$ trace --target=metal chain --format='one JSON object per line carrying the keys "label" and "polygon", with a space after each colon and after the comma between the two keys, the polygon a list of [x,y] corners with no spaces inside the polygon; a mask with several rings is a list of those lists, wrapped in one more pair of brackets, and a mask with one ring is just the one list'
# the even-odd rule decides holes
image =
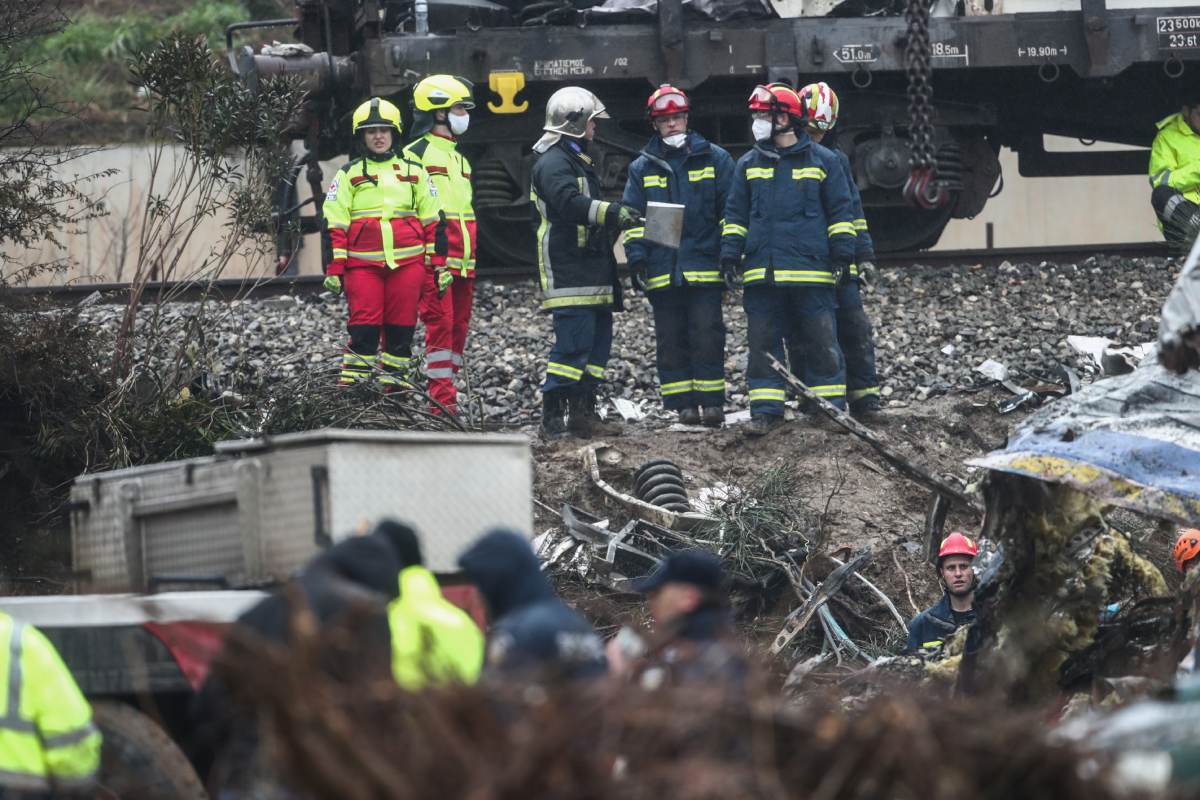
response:
{"label": "metal chain", "polygon": [[937,164],[933,145],[932,72],[931,68],[929,28],[930,12],[930,0],[907,0],[905,16],[907,23],[907,38],[905,52],[910,121],[910,135],[912,146],[910,165],[915,169],[934,169]]}
{"label": "metal chain", "polygon": [[931,209],[942,205],[950,199],[937,175],[937,161],[933,141],[932,71],[929,28],[931,0],[907,0],[906,17],[908,32],[905,51],[910,119],[909,137],[911,141],[910,174],[901,194],[908,203],[922,208]]}

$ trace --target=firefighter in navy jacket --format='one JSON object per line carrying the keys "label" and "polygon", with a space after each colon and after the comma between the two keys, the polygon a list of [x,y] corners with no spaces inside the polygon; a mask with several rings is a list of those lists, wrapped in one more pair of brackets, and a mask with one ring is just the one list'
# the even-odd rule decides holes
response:
{"label": "firefighter in navy jacket", "polygon": [[681,423],[720,427],[724,418],[724,327],[721,302],[724,285],[719,268],[721,220],[735,163],[727,152],[688,128],[689,99],[681,90],[664,84],[649,97],[646,113],[656,133],[630,168],[622,202],[644,214],[648,200],[685,205],[682,235],[678,250],[644,240],[642,226],[626,231],[625,252],[635,284],[646,290],[654,311],[657,365],[664,408],[678,411]]}
{"label": "firefighter in navy jacket", "polygon": [[807,383],[813,390],[838,406],[845,407],[845,363],[838,345],[835,318],[837,284],[854,259],[856,234],[850,196],[840,160],[830,151],[812,142],[805,132],[804,110],[797,92],[786,84],[756,87],[749,100],[756,145],[738,161],[725,212],[721,258],[722,272],[734,280],[739,270],[744,287],[743,305],[747,315],[749,347],[748,377],[751,420],[747,433],[763,436],[783,420],[784,380],[769,367],[768,353],[783,361],[785,336],[792,332],[804,349]]}
{"label": "firefighter in navy jacket", "polygon": [[[846,363],[848,404],[851,414],[869,419],[880,411],[880,392],[875,362],[875,350],[871,322],[864,309],[860,285],[874,257],[873,246],[857,185],[852,176],[848,157],[825,138],[838,122],[839,98],[827,84],[820,82],[804,87],[799,94],[807,113],[809,136],[815,143],[827,145],[839,159],[846,175],[853,208],[856,234],[855,261],[851,266],[849,276],[838,284],[836,321],[839,345]],[[797,342],[795,336],[789,336],[789,355],[793,372],[804,380],[803,342]]]}
{"label": "firefighter in navy jacket", "polygon": [[595,119],[609,116],[593,93],[578,87],[564,87],[553,94],[547,104],[544,134],[533,147],[540,154],[532,172],[531,200],[538,210],[536,238],[543,310],[553,314],[555,339],[548,358],[543,393],[542,431],[549,439],[570,433],[582,437],[618,434],[619,429],[600,420],[596,407],[596,391],[603,378],[612,343],[612,311],[622,306],[613,248],[617,231],[639,225],[638,213],[624,205],[600,200],[601,187],[586,150],[595,130]]}

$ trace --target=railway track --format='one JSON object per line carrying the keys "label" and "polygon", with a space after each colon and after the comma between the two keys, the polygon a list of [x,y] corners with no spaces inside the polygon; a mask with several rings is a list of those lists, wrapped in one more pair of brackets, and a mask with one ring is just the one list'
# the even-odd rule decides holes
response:
{"label": "railway track", "polygon": [[[1142,242],[1120,244],[1056,246],[1050,247],[931,251],[889,254],[876,258],[876,266],[891,268],[941,268],[964,265],[997,265],[1005,261],[1014,263],[1071,262],[1099,255],[1133,258],[1169,255],[1165,242]],[[254,279],[236,278],[220,279],[214,282],[151,282],[145,286],[142,296],[145,302],[169,301],[193,302],[205,297],[218,300],[255,299],[287,295],[307,295],[321,292],[323,277],[318,275],[305,275]],[[130,283],[78,283],[61,285],[19,287],[5,290],[13,295],[42,298],[56,304],[72,305],[83,301],[125,305],[129,302],[131,287]],[[479,279],[502,283],[511,283],[535,278],[537,273],[533,269],[511,268],[480,270]]]}

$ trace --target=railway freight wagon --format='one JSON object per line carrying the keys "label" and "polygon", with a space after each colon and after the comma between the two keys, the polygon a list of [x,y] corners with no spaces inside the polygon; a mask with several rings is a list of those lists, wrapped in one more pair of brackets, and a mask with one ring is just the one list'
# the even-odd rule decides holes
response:
{"label": "railway freight wagon", "polygon": [[532,528],[532,461],[525,436],[337,430],[331,429],[217,444],[214,456],[79,476],[71,489],[73,595],[0,597],[0,610],[41,629],[55,645],[93,708],[104,737],[101,772],[102,796],[126,800],[160,800],[207,797],[189,760],[189,703],[204,680],[232,622],[329,545],[388,516],[412,524],[421,535],[425,564],[437,574],[444,595],[485,624],[482,597],[457,574],[456,556],[488,528],[502,526],[529,534]]}
{"label": "railway freight wagon", "polygon": [[[745,102],[754,83],[828,81],[843,98],[838,144],[850,157],[877,247],[882,253],[932,247],[950,219],[974,217],[1003,185],[997,154],[1002,146],[1017,151],[1022,176],[1145,174],[1155,122],[1176,109],[1181,89],[1200,81],[1200,3],[1127,0],[606,0],[404,0],[295,0],[295,19],[239,23],[226,31],[232,67],[249,82],[280,72],[306,75],[310,95],[294,137],[303,140],[293,182],[280,190],[280,249],[285,257],[298,243],[288,231],[319,232],[324,179],[317,161],[352,151],[348,119],[354,106],[370,95],[387,95],[407,110],[410,87],[427,73],[454,73],[476,82],[477,105],[462,145],[472,162],[484,268],[528,269],[534,253],[528,188],[532,154],[549,94],[566,83],[582,85],[600,96],[613,118],[601,124],[592,154],[607,197],[619,197],[629,165],[649,134],[643,103],[653,86],[669,81],[693,93],[692,127],[738,155],[751,145]],[[1048,152],[1042,144],[1046,134],[1137,146],[1125,151]],[[233,42],[255,28],[289,29],[296,42],[254,49]],[[316,213],[301,213],[294,195],[299,179],[311,183]],[[926,168],[925,181],[915,180],[914,166]]]}

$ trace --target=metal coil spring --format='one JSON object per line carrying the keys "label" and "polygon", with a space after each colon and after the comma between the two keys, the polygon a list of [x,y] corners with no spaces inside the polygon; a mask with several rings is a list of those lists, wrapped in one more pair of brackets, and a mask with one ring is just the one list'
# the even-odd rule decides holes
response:
{"label": "metal coil spring", "polygon": [[634,492],[636,497],[645,502],[676,512],[686,512],[691,510],[685,486],[682,472],[678,466],[668,459],[655,459],[647,462],[640,466],[634,475]]}

